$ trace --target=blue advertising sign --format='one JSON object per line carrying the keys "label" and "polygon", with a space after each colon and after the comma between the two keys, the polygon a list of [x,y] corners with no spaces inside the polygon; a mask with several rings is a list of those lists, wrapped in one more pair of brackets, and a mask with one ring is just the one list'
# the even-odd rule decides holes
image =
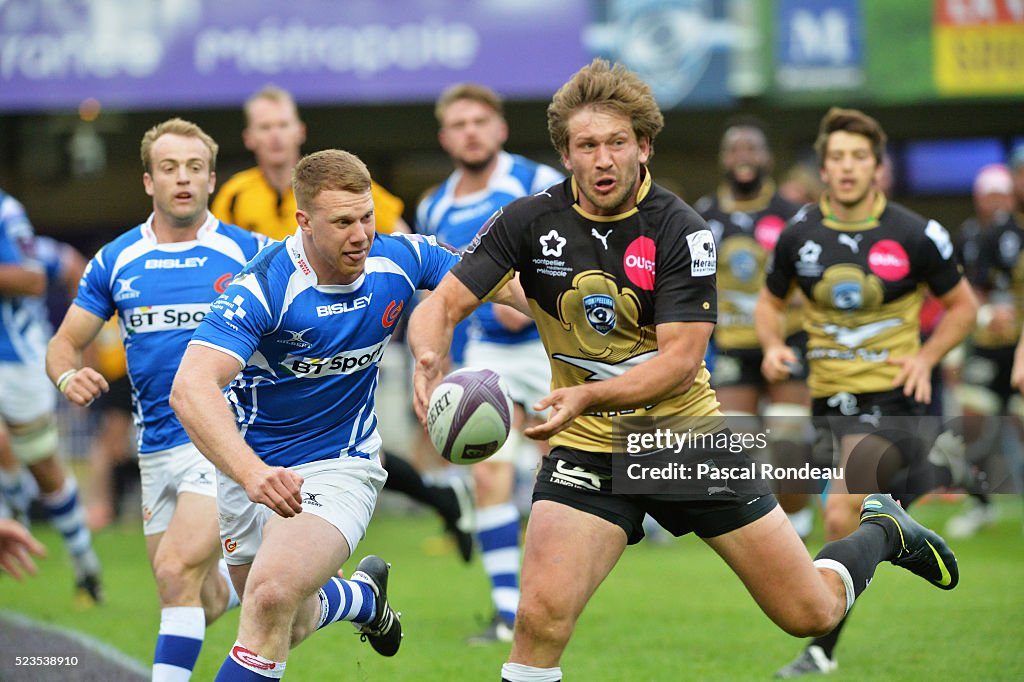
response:
{"label": "blue advertising sign", "polygon": [[288,89],[303,103],[334,103],[430,101],[450,83],[466,80],[484,82],[510,98],[547,97],[590,58],[580,35],[591,19],[592,3],[585,0],[456,0],[441,2],[434,0],[289,0],[45,0],[4,0],[0,2],[0,112],[76,107],[87,98],[96,98],[104,107],[130,109],[208,105],[233,106],[270,81]]}
{"label": "blue advertising sign", "polygon": [[782,90],[795,91],[845,90],[860,88],[864,82],[864,52],[863,23],[859,0],[778,0],[775,81]]}

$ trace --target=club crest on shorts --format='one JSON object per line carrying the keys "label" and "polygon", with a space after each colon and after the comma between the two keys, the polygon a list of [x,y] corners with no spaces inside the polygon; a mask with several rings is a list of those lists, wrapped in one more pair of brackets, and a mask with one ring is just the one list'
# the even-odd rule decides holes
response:
{"label": "club crest on shorts", "polygon": [[602,294],[593,294],[582,297],[587,320],[591,327],[601,334],[606,335],[616,327],[616,317],[614,300],[610,295]]}

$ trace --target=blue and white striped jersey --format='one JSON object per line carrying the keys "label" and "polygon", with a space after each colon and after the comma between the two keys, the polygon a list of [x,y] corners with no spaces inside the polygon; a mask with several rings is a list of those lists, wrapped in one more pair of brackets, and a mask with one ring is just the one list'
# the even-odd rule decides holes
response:
{"label": "blue and white striped jersey", "polygon": [[[6,295],[0,295],[0,362],[37,363],[44,359],[49,328],[42,298]],[[34,231],[21,203],[0,190],[0,265],[16,265],[29,269],[43,271],[43,265],[36,260],[33,253]]]}
{"label": "blue and white striped jersey", "polygon": [[[456,170],[445,182],[418,205],[416,225],[417,232],[436,236],[438,241],[449,244],[459,249],[465,249],[491,215],[513,200],[534,194],[562,181],[563,175],[551,167],[537,163],[519,155],[500,152],[496,169],[489,179],[487,188],[472,194],[456,198],[454,193],[463,172]],[[540,338],[536,328],[532,323],[519,332],[511,332],[497,321],[491,304],[487,303],[480,306],[470,319],[472,334],[482,340],[494,343],[516,343]],[[461,339],[453,338],[452,357],[459,363],[466,332],[464,327]]]}
{"label": "blue and white striped jersey", "polygon": [[158,243],[152,228],[152,218],[123,234],[102,248],[90,262],[82,279],[74,304],[105,320],[118,313],[132,388],[140,456],[188,443],[188,437],[168,402],[172,382],[192,333],[207,314],[214,299],[225,290],[232,279],[267,242],[266,237],[219,221],[210,213],[195,240],[172,243]]}
{"label": "blue and white striped jersey", "polygon": [[236,358],[243,370],[231,385],[230,400],[236,411],[238,426],[249,445],[270,466],[287,466],[347,456],[371,457],[381,446],[374,406],[379,362],[407,303],[417,289],[433,289],[459,258],[432,238],[416,235],[375,235],[362,275],[350,285],[319,285],[305,253],[301,237],[298,233],[265,249],[213,304],[211,311],[196,331],[191,343],[213,347]]}

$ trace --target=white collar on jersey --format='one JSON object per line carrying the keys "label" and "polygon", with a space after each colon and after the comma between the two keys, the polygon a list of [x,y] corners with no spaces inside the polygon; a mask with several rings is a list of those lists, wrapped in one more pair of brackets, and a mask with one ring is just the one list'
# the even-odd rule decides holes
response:
{"label": "white collar on jersey", "polygon": [[455,190],[464,173],[461,169],[457,169],[451,174],[446,184],[445,192],[451,199],[453,205],[461,206],[479,203],[487,199],[494,190],[495,181],[508,175],[513,167],[513,157],[507,152],[502,150],[497,153],[497,164],[488,179],[487,186],[473,193],[458,197],[454,196]]}
{"label": "white collar on jersey", "polygon": [[182,242],[171,242],[163,243],[159,242],[152,226],[155,215],[151,213],[141,228],[142,236],[153,244],[159,246],[161,250],[172,251],[182,251],[190,249],[197,243],[201,243],[207,235],[214,231],[219,223],[219,221],[211,212],[207,211],[207,216],[205,222],[198,228],[196,239]]}
{"label": "white collar on jersey", "polygon": [[294,234],[285,239],[286,250],[297,272],[304,282],[322,292],[327,293],[345,294],[357,291],[362,285],[365,279],[366,273],[365,269],[355,281],[349,284],[322,285],[318,283],[318,277],[309,262],[305,252],[301,232],[301,228],[297,228]]}

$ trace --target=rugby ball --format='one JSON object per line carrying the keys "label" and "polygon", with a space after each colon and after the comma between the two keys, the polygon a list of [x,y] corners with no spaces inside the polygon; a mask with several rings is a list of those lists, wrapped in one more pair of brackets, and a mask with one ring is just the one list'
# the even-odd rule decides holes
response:
{"label": "rugby ball", "polygon": [[467,465],[485,460],[499,450],[508,437],[513,411],[513,404],[506,384],[496,372],[488,369],[465,368],[448,374],[432,393],[429,403],[427,419],[427,429],[434,446],[445,459],[455,464]]}

